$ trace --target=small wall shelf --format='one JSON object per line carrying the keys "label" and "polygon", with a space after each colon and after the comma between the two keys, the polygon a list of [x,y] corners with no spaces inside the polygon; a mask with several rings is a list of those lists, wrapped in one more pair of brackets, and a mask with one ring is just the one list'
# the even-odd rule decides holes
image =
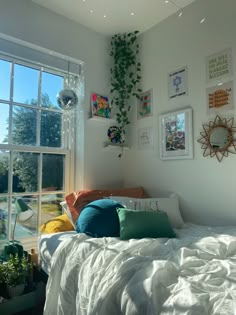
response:
{"label": "small wall shelf", "polygon": [[[104,142],[103,145],[104,145],[104,149],[117,151],[122,149],[122,146],[119,144],[113,144],[109,142]],[[126,151],[130,149],[127,145],[126,143],[123,147],[123,150]]]}
{"label": "small wall shelf", "polygon": [[115,124],[116,122],[116,120],[115,119],[107,118],[99,117],[95,116],[87,119],[90,121],[95,121],[100,122],[105,124],[106,123],[111,124],[111,123]]}

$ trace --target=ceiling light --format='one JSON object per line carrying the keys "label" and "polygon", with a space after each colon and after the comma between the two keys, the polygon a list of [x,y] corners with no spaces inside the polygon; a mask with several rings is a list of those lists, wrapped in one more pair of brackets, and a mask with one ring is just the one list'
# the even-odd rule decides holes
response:
{"label": "ceiling light", "polygon": [[106,15],[102,16],[105,18],[108,16]]}
{"label": "ceiling light", "polygon": [[130,15],[133,16],[134,16],[134,12],[131,12]]}
{"label": "ceiling light", "polygon": [[207,18],[203,18],[200,22],[200,24],[204,23],[206,19]]}

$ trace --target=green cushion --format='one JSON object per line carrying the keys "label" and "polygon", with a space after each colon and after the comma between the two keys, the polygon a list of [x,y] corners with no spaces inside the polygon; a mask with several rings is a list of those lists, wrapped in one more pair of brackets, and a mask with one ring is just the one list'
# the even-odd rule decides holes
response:
{"label": "green cushion", "polygon": [[117,211],[120,223],[120,240],[127,240],[133,238],[137,239],[142,238],[172,238],[177,237],[171,226],[167,214],[164,212],[158,211],[154,212],[150,211],[143,211],[133,210],[125,208],[118,208]]}

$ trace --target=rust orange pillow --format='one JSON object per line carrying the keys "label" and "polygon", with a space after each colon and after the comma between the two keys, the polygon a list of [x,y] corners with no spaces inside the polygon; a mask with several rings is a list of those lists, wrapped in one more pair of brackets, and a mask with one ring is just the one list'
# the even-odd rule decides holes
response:
{"label": "rust orange pillow", "polygon": [[115,196],[124,196],[136,198],[143,198],[147,197],[147,195],[143,187],[132,187],[130,188],[113,189],[107,190],[81,190],[73,192],[65,197],[68,206],[74,223],[75,223],[80,213],[85,206],[91,202],[97,200],[114,195]]}
{"label": "rust orange pillow", "polygon": [[55,233],[67,231],[73,231],[74,229],[74,228],[66,214],[62,214],[64,215],[58,216],[48,221],[41,225],[39,229],[41,232],[46,234]]}

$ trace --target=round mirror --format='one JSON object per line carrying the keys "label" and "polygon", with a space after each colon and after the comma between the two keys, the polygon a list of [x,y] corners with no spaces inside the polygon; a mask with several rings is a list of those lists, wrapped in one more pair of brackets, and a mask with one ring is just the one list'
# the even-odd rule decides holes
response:
{"label": "round mirror", "polygon": [[220,150],[224,148],[228,145],[229,145],[230,139],[230,132],[227,128],[219,126],[220,127],[217,127],[213,128],[210,134],[209,139],[210,144],[214,150]]}
{"label": "round mirror", "polygon": [[217,158],[220,163],[222,161],[223,157],[227,157],[230,153],[236,154],[236,140],[235,136],[236,132],[236,128],[234,125],[234,118],[227,119],[225,118],[221,118],[217,115],[214,120],[202,125],[204,130],[200,132],[201,138],[197,140],[200,143],[203,150],[203,155],[204,157],[208,156]]}

